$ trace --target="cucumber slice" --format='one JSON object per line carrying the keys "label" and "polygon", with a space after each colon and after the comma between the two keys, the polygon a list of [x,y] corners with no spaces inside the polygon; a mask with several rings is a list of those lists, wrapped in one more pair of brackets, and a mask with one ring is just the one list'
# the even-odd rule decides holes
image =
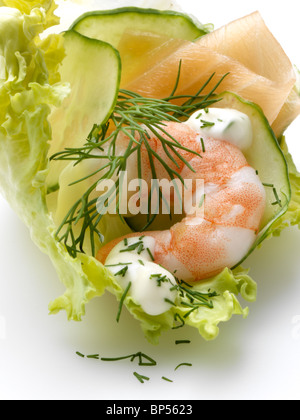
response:
{"label": "cucumber slice", "polygon": [[200,24],[187,15],[172,11],[163,11],[152,9],[145,9],[132,7],[103,11],[97,11],[85,13],[76,20],[70,28],[86,36],[102,40],[109,43],[117,48],[122,36],[127,29],[134,29],[135,31],[155,33],[164,36],[192,41],[210,32],[210,26]]}
{"label": "cucumber slice", "polygon": [[263,112],[259,106],[243,99],[237,95],[229,92],[225,92],[218,96],[223,99],[215,105],[214,107],[235,109],[246,114],[251,119],[254,134],[254,138],[252,146],[245,154],[246,159],[251,166],[258,171],[258,175],[265,186],[267,201],[266,207],[259,234],[255,243],[250,251],[238,265],[240,265],[248,256],[268,235],[269,231],[272,226],[288,209],[289,204],[291,200],[291,188],[288,167],[285,157],[274,133],[270,126],[268,121]]}
{"label": "cucumber slice", "polygon": [[[100,124],[108,119],[116,104],[119,89],[121,73],[121,61],[118,51],[109,44],[104,42],[86,37],[70,29],[64,35],[64,43],[66,54],[61,70],[62,81],[70,84],[71,92],[60,108],[52,111],[49,119],[52,129],[52,140],[50,144],[49,157],[56,153],[61,151],[68,147],[76,148],[84,145],[94,123]],[[68,162],[62,161],[50,161],[49,173],[47,179],[48,192],[55,192],[58,187],[60,174]]]}

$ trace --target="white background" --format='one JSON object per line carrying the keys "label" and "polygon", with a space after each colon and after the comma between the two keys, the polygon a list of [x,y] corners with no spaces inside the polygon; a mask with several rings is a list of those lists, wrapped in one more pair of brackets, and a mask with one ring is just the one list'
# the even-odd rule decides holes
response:
{"label": "white background", "polygon": [[[222,324],[218,340],[206,343],[194,330],[185,329],[165,334],[162,338],[159,346],[153,347],[146,342],[138,324],[124,310],[119,326],[115,321],[118,305],[114,298],[108,294],[88,304],[86,316],[81,323],[68,322],[64,312],[54,316],[48,316],[48,303],[65,292],[50,262],[33,244],[26,229],[0,196],[0,399],[91,399],[101,400],[178,399],[191,400],[238,399],[299,399],[300,395],[300,232],[295,228],[286,230],[281,237],[267,242],[247,260],[247,266],[251,267],[251,274],[258,283],[258,301],[250,306],[250,314],[247,320],[235,316],[229,323]],[[211,0],[207,2],[183,0],[184,9],[194,14],[203,22],[213,22],[216,28],[230,21],[256,10],[260,11],[268,26],[280,42],[293,62],[300,66],[300,30],[298,24],[299,17],[297,1],[252,0],[248,2],[237,0]],[[140,367],[128,361],[111,363],[78,358],[76,350],[86,354],[100,353],[101,357],[115,357],[142,351],[151,356],[159,363],[156,367]],[[300,123],[299,118],[288,131],[288,142],[297,164],[300,169]],[[146,384],[140,384],[133,375],[134,370],[151,378]],[[109,0],[98,4],[114,6],[139,3]],[[174,369],[180,362],[190,362],[194,367],[183,367],[175,373]],[[175,339],[191,339],[191,344],[175,345]],[[174,379],[173,383],[162,381],[162,375]]]}

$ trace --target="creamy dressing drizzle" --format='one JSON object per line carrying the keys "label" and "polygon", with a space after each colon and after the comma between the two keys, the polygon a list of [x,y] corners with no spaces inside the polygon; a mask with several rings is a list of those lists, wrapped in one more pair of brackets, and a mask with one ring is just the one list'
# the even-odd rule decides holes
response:
{"label": "creamy dressing drizzle", "polygon": [[201,135],[212,138],[229,142],[235,145],[242,151],[246,151],[251,146],[253,139],[253,133],[251,121],[247,115],[237,110],[226,108],[206,108],[208,109],[196,111],[184,124],[186,124],[195,131]]}
{"label": "creamy dressing drizzle", "polygon": [[159,265],[153,262],[152,256],[154,255],[155,245],[155,239],[149,236],[129,238],[126,241],[122,240],[110,253],[105,262],[105,266],[115,275],[117,280],[121,287],[125,290],[130,283],[132,283],[127,296],[131,296],[134,301],[141,306],[145,313],[154,316],[162,314],[170,309],[177,296],[177,291],[172,289],[176,284],[175,277],[168,271]]}

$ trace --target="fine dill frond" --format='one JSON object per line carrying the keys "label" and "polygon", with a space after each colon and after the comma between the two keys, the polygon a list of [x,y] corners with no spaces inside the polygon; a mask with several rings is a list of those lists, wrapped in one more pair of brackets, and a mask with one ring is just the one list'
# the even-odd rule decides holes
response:
{"label": "fine dill frond", "polygon": [[[171,180],[178,179],[184,183],[180,173],[169,165],[151,146],[149,139],[153,136],[157,138],[169,159],[175,164],[175,168],[179,168],[178,160],[192,171],[195,171],[183,155],[185,151],[194,154],[202,158],[200,154],[181,145],[165,128],[164,122],[180,122],[189,118],[192,113],[200,109],[205,109],[220,100],[215,97],[215,92],[227,74],[220,79],[207,94],[203,95],[203,91],[212,81],[215,75],[213,73],[194,95],[185,95],[176,96],[176,92],[180,78],[181,62],[180,63],[176,83],[169,97],[163,99],[147,98],[128,90],[120,89],[116,105],[108,120],[103,124],[93,126],[84,146],[76,148],[68,148],[50,157],[51,161],[73,161],[75,166],[88,159],[98,159],[100,168],[80,179],[74,181],[72,185],[91,179],[91,185],[79,200],[75,202],[66,214],[56,232],[57,239],[64,244],[70,255],[75,258],[78,253],[85,253],[85,244],[88,240],[93,257],[97,252],[97,243],[104,240],[103,235],[99,229],[99,225],[110,204],[117,202],[116,211],[123,223],[127,223],[120,211],[120,204],[122,192],[122,183],[120,179],[120,173],[126,171],[128,159],[135,154],[137,160],[138,178],[142,179],[142,148],[146,150],[151,170],[152,179],[157,179],[155,165],[161,165]],[[167,202],[160,189],[149,192],[149,209],[146,223],[142,231],[148,229],[157,216],[157,212],[151,215],[150,204],[156,192],[159,204]],[[115,187],[96,198],[92,197],[100,181],[115,179]],[[128,145],[125,151],[120,155],[116,154],[117,140],[120,133],[128,137]],[[182,105],[176,104],[179,99]],[[203,153],[205,148],[203,143]]]}

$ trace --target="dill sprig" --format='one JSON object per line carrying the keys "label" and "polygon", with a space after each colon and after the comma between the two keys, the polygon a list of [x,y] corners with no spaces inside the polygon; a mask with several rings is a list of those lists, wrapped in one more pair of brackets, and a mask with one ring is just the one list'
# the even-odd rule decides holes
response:
{"label": "dill sprig", "polygon": [[[97,251],[96,246],[97,241],[103,242],[104,237],[99,230],[99,224],[109,205],[116,200],[117,204],[116,212],[125,224],[125,220],[120,211],[120,203],[122,192],[122,181],[119,174],[126,171],[128,159],[134,154],[136,154],[138,172],[138,178],[142,179],[142,147],[146,150],[150,165],[153,180],[157,178],[154,162],[161,164],[171,180],[178,178],[183,183],[185,183],[178,171],[170,167],[151,147],[149,140],[152,134],[159,140],[168,158],[179,168],[177,158],[193,172],[195,171],[180,152],[185,151],[202,157],[198,153],[183,146],[170,134],[166,131],[164,122],[180,122],[189,118],[192,113],[200,109],[205,109],[220,100],[216,98],[215,92],[227,74],[221,78],[207,94],[203,95],[203,91],[212,80],[215,75],[214,73],[194,95],[177,96],[176,91],[179,83],[181,67],[180,63],[175,86],[170,96],[164,99],[146,98],[136,93],[124,89],[120,89],[116,105],[107,122],[100,125],[94,125],[83,147],[75,148],[68,148],[51,156],[51,160],[73,161],[75,166],[88,159],[99,159],[99,169],[73,182],[71,186],[96,176],[97,181],[92,180],[90,186],[80,199],[76,201],[68,211],[57,230],[56,235],[58,240],[64,243],[69,254],[75,258],[78,253],[85,253],[84,244],[88,238],[92,255],[95,256]],[[92,196],[100,181],[116,179],[114,188],[96,198]],[[128,147],[121,155],[117,155],[117,140],[120,133],[128,137]],[[142,231],[146,230],[153,222],[158,213],[151,214],[151,202],[154,191],[152,189],[149,194],[147,222]],[[160,188],[157,192],[159,205],[164,199]],[[182,104],[178,105],[179,100]]]}

